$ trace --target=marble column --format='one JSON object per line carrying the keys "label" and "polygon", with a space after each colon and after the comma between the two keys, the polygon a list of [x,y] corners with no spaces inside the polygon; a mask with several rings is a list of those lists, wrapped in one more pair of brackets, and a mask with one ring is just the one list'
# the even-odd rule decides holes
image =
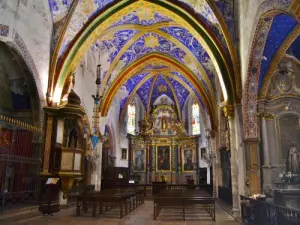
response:
{"label": "marble column", "polygon": [[239,191],[238,176],[238,169],[239,171],[238,164],[238,154],[236,146],[236,141],[237,135],[242,135],[237,133],[236,126],[236,119],[234,115],[234,106],[230,105],[228,105],[223,108],[225,116],[226,116],[229,122],[230,136],[230,145],[231,159],[230,157],[231,163],[231,169],[232,189],[232,201],[233,203],[232,208],[233,216],[235,217],[239,217],[240,215]]}

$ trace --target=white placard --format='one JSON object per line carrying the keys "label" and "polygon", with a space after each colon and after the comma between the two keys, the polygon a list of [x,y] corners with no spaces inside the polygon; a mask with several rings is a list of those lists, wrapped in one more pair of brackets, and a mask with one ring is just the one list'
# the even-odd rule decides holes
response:
{"label": "white placard", "polygon": [[56,142],[60,144],[63,144],[63,138],[64,124],[64,120],[58,120],[57,123],[57,129]]}
{"label": "white placard", "polygon": [[80,171],[81,165],[81,154],[79,153],[75,153],[74,164],[74,170],[76,171]]}

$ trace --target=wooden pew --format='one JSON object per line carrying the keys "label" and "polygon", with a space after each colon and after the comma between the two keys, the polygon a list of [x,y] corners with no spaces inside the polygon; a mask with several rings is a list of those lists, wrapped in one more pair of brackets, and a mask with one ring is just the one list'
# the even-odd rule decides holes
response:
{"label": "wooden pew", "polygon": [[194,207],[197,205],[204,205],[205,208],[208,212],[214,221],[215,221],[215,199],[212,197],[202,192],[197,191],[193,190],[167,190],[169,191],[164,191],[159,194],[158,196],[154,197],[154,220],[157,218],[160,212],[163,208],[172,208],[181,209],[182,211],[183,220],[187,219],[186,218],[186,210],[190,207]]}
{"label": "wooden pew", "polygon": [[142,190],[128,189],[112,189],[108,190],[105,190],[101,192],[95,192],[81,195],[77,197],[77,216],[80,216],[81,212],[81,207],[85,213],[87,212],[88,206],[92,204],[92,214],[95,218],[96,214],[96,208],[99,207],[99,214],[103,213],[103,207],[107,211],[117,206],[120,208],[120,218],[123,218],[124,214],[128,214],[135,209],[144,202],[144,194]]}

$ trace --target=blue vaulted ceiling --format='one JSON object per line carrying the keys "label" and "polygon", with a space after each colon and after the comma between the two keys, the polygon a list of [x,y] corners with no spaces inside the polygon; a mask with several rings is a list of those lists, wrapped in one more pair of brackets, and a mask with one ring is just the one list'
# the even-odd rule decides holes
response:
{"label": "blue vaulted ceiling", "polygon": [[[208,97],[214,97],[212,92],[215,88],[216,71],[215,66],[207,52],[200,42],[183,24],[172,13],[167,10],[157,12],[149,7],[145,8],[137,6],[127,11],[125,16],[119,17],[117,21],[113,21],[108,29],[101,33],[98,40],[91,46],[92,54],[93,52],[96,60],[101,57],[100,61],[102,65],[103,73],[107,76],[105,79],[108,85],[105,91],[109,90],[109,86],[119,74],[137,60],[146,55],[153,52],[165,55],[183,65],[185,65],[188,72],[192,77],[196,76],[195,82],[199,82],[203,88]],[[161,94],[158,90],[159,83],[167,86],[166,94],[174,101],[178,99],[179,106],[182,107],[190,91],[198,98],[204,109],[203,97],[184,76],[172,68],[168,68],[164,65],[152,65],[150,61],[138,74],[126,81],[124,85],[127,90],[129,95],[121,100],[121,108],[123,108],[127,101],[129,96],[137,85],[153,70],[159,70],[170,69],[173,74],[174,78],[167,77],[164,73],[158,72],[144,83],[137,91],[146,108],[149,100],[151,105]],[[219,10],[223,14],[228,25],[232,27],[233,14],[232,8],[228,2],[222,0],[223,4],[216,4],[212,0],[209,4],[207,0],[171,0],[178,3],[182,9],[184,8],[191,12],[190,17],[197,17],[207,33],[214,39],[220,40],[224,48],[217,46],[222,50],[228,51],[228,49],[220,23],[213,10]],[[114,3],[121,2],[116,0],[79,0],[62,41],[62,46],[60,47],[59,56],[63,55],[71,42],[74,38],[93,16],[103,9],[114,5]],[[73,0],[49,0],[49,3],[54,22],[59,21],[69,10]],[[156,75],[158,75],[152,97],[150,100],[149,99],[150,88],[153,80]],[[179,78],[184,85],[174,79]],[[190,89],[188,90],[183,86],[187,85]],[[212,9],[211,4],[215,4],[214,9]],[[173,97],[172,89],[176,91]],[[159,3],[164,1],[158,0]]]}
{"label": "blue vaulted ceiling", "polygon": [[141,99],[145,107],[146,108],[148,104],[149,98],[151,88],[152,80],[153,82],[153,77],[149,79],[138,89],[137,93]]}
{"label": "blue vaulted ceiling", "polygon": [[275,16],[273,20],[269,34],[266,42],[265,45],[263,56],[264,56],[262,60],[260,73],[258,87],[258,91],[262,87],[263,81],[266,73],[271,63],[273,58],[277,51],[278,50],[285,39],[295,27],[297,23],[292,17],[286,14],[280,14],[276,16]]}
{"label": "blue vaulted ceiling", "polygon": [[[165,79],[162,75],[158,75],[158,76],[154,85],[154,87],[151,98],[151,105],[154,103],[157,98],[163,94],[167,95],[175,104],[175,99],[173,95],[171,87],[169,85]],[[158,89],[162,86],[163,86],[167,88],[163,91],[162,91]]]}

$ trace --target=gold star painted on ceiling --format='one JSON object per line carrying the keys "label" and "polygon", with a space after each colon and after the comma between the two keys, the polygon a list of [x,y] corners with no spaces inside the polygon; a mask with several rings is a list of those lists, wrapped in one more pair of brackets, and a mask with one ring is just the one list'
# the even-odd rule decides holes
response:
{"label": "gold star painted on ceiling", "polygon": [[155,18],[154,12],[151,10],[147,8],[143,8],[143,9],[138,10],[136,13],[140,20],[140,21],[145,20],[145,21],[154,20]]}
{"label": "gold star painted on ceiling", "polygon": [[157,37],[155,37],[151,35],[152,36],[145,37],[145,46],[147,47],[154,48],[159,46],[159,43]]}
{"label": "gold star painted on ceiling", "polygon": [[184,60],[187,64],[193,63],[192,62],[192,60],[190,56],[189,55],[185,55]]}

